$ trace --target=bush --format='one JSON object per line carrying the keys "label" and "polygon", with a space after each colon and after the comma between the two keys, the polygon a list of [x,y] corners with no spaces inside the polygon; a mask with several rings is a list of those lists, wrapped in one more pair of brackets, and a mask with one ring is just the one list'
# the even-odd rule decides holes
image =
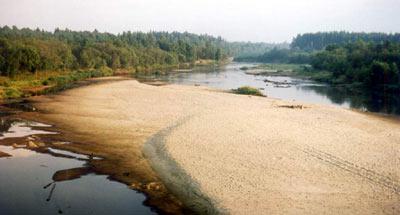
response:
{"label": "bush", "polygon": [[264,97],[264,96],[260,90],[259,89],[248,86],[242,86],[244,87],[240,87],[236,89],[233,89],[232,92],[238,94],[249,95],[260,96]]}
{"label": "bush", "polygon": [[10,85],[10,81],[7,79],[1,79],[1,76],[0,78],[0,86],[9,87]]}
{"label": "bush", "polygon": [[112,76],[113,74],[113,70],[110,68],[105,66],[103,67],[102,67],[99,69],[102,74],[102,76]]}
{"label": "bush", "polygon": [[3,97],[9,99],[18,98],[22,96],[23,94],[19,89],[12,87],[7,87],[4,89],[3,96]]}

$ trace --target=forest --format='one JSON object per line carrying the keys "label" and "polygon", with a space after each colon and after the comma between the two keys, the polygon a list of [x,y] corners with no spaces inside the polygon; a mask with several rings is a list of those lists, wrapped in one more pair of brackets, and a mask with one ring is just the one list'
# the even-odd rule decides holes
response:
{"label": "forest", "polygon": [[387,42],[378,43],[358,41],[359,42],[350,43],[343,45],[328,45],[325,50],[314,54],[312,58],[311,64],[316,71],[329,71],[328,76],[323,80],[333,84],[348,84],[365,86],[369,88],[386,91],[395,92],[400,92],[400,75],[399,71],[400,65],[400,43],[385,41]]}
{"label": "forest", "polygon": [[170,32],[124,32],[120,34],[101,33],[97,31],[76,31],[55,29],[54,33],[38,29],[21,28],[4,26],[0,28],[0,74],[4,76],[12,76],[17,73],[50,70],[64,70],[87,69],[107,67],[114,69],[128,69],[132,70],[149,67],[153,68],[162,65],[177,65],[185,63],[193,63],[198,60],[205,59],[218,61],[223,60],[230,56],[251,55],[259,55],[275,47],[289,47],[289,44],[280,45],[264,43],[236,42],[228,42],[221,38],[207,35],[199,35],[188,33]]}
{"label": "forest", "polygon": [[300,34],[295,37],[290,45],[291,49],[307,51],[322,50],[329,45],[335,44],[338,45],[344,45],[348,43],[352,43],[361,40],[366,42],[370,42],[377,43],[385,41],[396,42],[400,42],[400,33],[393,34],[379,33],[358,33],[342,31],[336,31],[334,32],[324,32],[312,33]]}
{"label": "forest", "polygon": [[289,48],[273,48],[260,55],[241,57],[236,57],[235,60],[245,62],[279,63],[290,64],[309,64],[313,67],[307,71],[299,71],[303,74],[316,80],[325,82],[336,85],[343,84],[355,87],[361,87],[388,92],[400,92],[400,76],[399,72],[400,64],[400,34],[368,33],[328,32],[324,33],[311,33],[300,35],[294,38]]}
{"label": "forest", "polygon": [[134,32],[126,32],[116,35],[95,31],[91,32],[87,31],[81,32],[57,29],[53,32],[47,32],[39,29],[33,30],[25,28],[21,29],[5,26],[0,29],[0,67],[1,75],[8,76],[12,76],[19,72],[34,72],[38,70],[69,70],[81,68],[100,68],[105,66],[114,69],[143,67],[157,65],[175,65],[181,63],[190,63],[200,59],[212,59],[217,61],[226,58],[229,50],[224,49],[226,41],[219,37],[218,38],[206,35],[197,35],[188,33],[166,32],[152,32],[148,33]]}
{"label": "forest", "polygon": [[[383,89],[389,91],[398,92],[400,87],[400,34],[366,33],[332,32],[297,35],[291,43],[275,43],[228,42],[220,37],[174,32],[124,32],[120,34],[101,33],[97,31],[75,31],[57,29],[53,32],[36,29],[21,28],[4,26],[0,28],[0,75],[7,78],[0,82],[4,82],[3,97],[17,97],[21,95],[20,91],[31,86],[51,85],[56,86],[63,86],[88,77],[95,77],[109,75],[114,71],[120,69],[131,71],[144,71],[167,67],[175,67],[181,65],[193,65],[196,61],[206,59],[215,62],[221,61],[231,57],[235,57],[234,61],[273,63],[298,64],[312,64],[310,71],[301,71],[306,75],[316,80],[330,83]],[[20,74],[34,74],[37,80],[39,74],[46,74],[39,80],[22,84],[15,87],[9,86],[11,79]],[[50,75],[41,71],[63,71],[62,77],[58,74]],[[30,80],[25,76],[18,80]]]}
{"label": "forest", "polygon": [[286,48],[281,49],[276,47],[275,47],[259,55],[253,55],[241,56],[235,57],[235,61],[242,62],[256,62],[269,63],[302,64],[307,64],[311,62],[311,53],[309,52],[298,50],[294,50]]}
{"label": "forest", "polygon": [[323,51],[328,45],[344,45],[361,41],[375,43],[381,43],[386,41],[393,42],[400,42],[400,34],[370,33],[354,33],[342,31],[340,32],[326,32],[298,34],[287,47],[283,46],[276,46],[269,49],[265,52],[260,54],[240,56],[235,57],[235,60],[241,62],[252,62],[275,63],[293,63],[300,64],[311,63],[313,55],[319,51]]}

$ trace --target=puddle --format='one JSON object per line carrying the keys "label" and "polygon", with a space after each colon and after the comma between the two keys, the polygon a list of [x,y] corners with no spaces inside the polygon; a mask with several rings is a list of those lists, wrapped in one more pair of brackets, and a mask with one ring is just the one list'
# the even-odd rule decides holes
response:
{"label": "puddle", "polygon": [[[14,147],[0,145],[0,151],[5,153],[9,155],[11,155],[12,158],[19,158],[28,157],[32,156],[36,154],[37,153],[33,151],[20,148],[12,148]],[[5,158],[9,158],[11,157],[7,157]],[[1,173],[3,172],[2,170]],[[0,161],[1,163],[1,159]]]}
{"label": "puddle", "polygon": [[0,119],[0,140],[7,138],[11,138],[24,137],[36,134],[56,134],[55,132],[51,132],[42,130],[38,130],[37,128],[50,127],[52,126],[40,123],[16,119]]}
{"label": "puddle", "polygon": [[[78,154],[67,151],[52,148],[48,148],[50,154],[39,153],[25,148],[15,148],[11,146],[0,145],[0,150],[12,156],[0,158],[0,214],[5,214],[9,215],[16,214],[117,214],[156,214],[151,209],[143,204],[146,198],[144,195],[128,188],[126,185],[114,181],[110,181],[106,175],[96,175],[88,164],[86,160],[91,159],[101,159],[101,158]],[[19,120],[6,120],[2,119],[0,125],[0,144],[4,138],[19,137],[26,137],[33,134],[55,134],[57,133],[38,130],[42,127],[49,127],[49,125]],[[65,157],[53,156],[51,154],[60,154]],[[68,144],[68,142],[63,142],[59,144]]]}

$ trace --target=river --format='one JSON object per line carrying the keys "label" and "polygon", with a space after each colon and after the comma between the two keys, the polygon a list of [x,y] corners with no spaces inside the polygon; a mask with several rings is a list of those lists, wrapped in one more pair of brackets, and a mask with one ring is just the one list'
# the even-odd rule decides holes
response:
{"label": "river", "polygon": [[[146,81],[152,80],[163,81],[174,84],[195,85],[200,85],[213,87],[226,90],[232,89],[247,85],[258,88],[267,96],[292,101],[292,100],[310,103],[324,104],[356,109],[364,111],[380,113],[390,115],[400,115],[400,95],[387,95],[377,92],[354,92],[342,87],[333,87],[326,84],[314,82],[306,79],[286,76],[267,76],[246,74],[245,71],[240,70],[241,67],[251,67],[257,64],[241,63],[234,62],[223,66],[207,67],[198,67],[190,72],[183,72],[169,73],[166,75],[140,75],[136,76],[139,80]],[[287,83],[283,86],[279,86],[270,82],[278,82]],[[269,82],[265,82],[267,79]]]}

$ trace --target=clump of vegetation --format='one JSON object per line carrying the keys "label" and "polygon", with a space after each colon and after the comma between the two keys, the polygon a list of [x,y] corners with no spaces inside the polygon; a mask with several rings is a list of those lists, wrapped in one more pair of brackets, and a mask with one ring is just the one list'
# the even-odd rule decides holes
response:
{"label": "clump of vegetation", "polygon": [[31,95],[38,95],[50,92],[55,92],[69,88],[73,86],[78,82],[90,78],[110,76],[113,75],[113,70],[107,67],[103,67],[99,69],[68,71],[50,72],[46,72],[35,74],[25,73],[12,77],[14,78],[3,77],[0,80],[0,99],[10,99],[30,96]]}
{"label": "clump of vegetation", "polygon": [[248,86],[242,86],[244,87],[240,87],[236,89],[233,89],[232,92],[238,94],[249,95],[260,96],[265,97],[259,89]]}
{"label": "clump of vegetation", "polygon": [[246,71],[250,69],[249,67],[245,66],[241,67],[240,66],[240,70]]}
{"label": "clump of vegetation", "polygon": [[20,98],[23,94],[20,90],[14,87],[6,87],[5,89],[4,87],[2,94],[3,94],[2,97],[5,98],[9,99]]}

